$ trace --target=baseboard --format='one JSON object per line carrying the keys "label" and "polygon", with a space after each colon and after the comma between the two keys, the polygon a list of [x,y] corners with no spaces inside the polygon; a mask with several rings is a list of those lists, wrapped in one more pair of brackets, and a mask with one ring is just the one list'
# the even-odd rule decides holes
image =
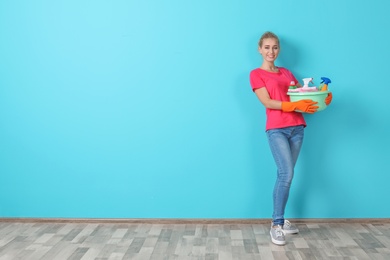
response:
{"label": "baseboard", "polygon": [[[113,223],[142,224],[269,224],[272,219],[185,219],[163,218],[138,218],[134,219],[130,218],[129,219],[121,218],[0,218],[0,222],[29,223]],[[330,223],[354,223],[379,224],[390,223],[390,218],[324,218],[326,219],[320,218],[315,219],[313,218],[308,219],[298,218],[293,218],[289,221],[299,224]]]}

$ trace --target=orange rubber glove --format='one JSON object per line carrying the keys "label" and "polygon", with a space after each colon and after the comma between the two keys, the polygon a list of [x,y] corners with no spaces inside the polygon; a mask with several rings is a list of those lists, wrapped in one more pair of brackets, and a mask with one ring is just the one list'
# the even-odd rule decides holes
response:
{"label": "orange rubber glove", "polygon": [[332,99],[332,93],[330,92],[327,97],[326,96],[325,102],[327,106],[331,103]]}
{"label": "orange rubber glove", "polygon": [[304,99],[306,100],[302,100],[294,102],[282,102],[282,111],[287,112],[292,112],[296,110],[299,110],[303,112],[310,113],[315,113],[319,107],[314,105],[318,103],[319,102],[315,102],[309,99]]}

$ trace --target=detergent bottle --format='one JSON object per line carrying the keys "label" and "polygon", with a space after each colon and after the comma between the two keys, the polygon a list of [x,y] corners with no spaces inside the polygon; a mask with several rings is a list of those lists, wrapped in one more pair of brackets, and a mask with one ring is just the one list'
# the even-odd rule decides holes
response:
{"label": "detergent bottle", "polygon": [[289,85],[289,90],[293,90],[297,88],[295,81],[291,81]]}

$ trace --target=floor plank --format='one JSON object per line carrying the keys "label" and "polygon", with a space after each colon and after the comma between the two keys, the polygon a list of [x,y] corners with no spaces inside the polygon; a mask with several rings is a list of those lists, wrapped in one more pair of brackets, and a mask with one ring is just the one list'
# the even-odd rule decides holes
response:
{"label": "floor plank", "polygon": [[271,260],[294,259],[301,260],[324,259],[390,259],[390,223],[386,222],[381,223],[333,222],[304,223],[298,221],[299,235],[287,235],[287,243],[284,247],[271,244],[269,236],[269,224],[263,223],[158,223],[116,223],[80,222],[76,223],[42,222],[16,222],[8,221],[0,223],[0,260],[16,259],[41,260],[66,259],[73,260],[134,259],[145,260],[154,259],[158,260],[167,259],[204,259],[229,260],[262,259]]}

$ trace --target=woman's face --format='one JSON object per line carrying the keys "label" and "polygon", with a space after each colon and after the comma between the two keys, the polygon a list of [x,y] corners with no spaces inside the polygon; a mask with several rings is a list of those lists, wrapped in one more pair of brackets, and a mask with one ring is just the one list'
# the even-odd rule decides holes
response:
{"label": "woman's face", "polygon": [[280,51],[279,46],[277,39],[273,38],[267,38],[263,40],[262,45],[263,46],[259,47],[259,51],[265,61],[272,62],[274,62],[278,56]]}

